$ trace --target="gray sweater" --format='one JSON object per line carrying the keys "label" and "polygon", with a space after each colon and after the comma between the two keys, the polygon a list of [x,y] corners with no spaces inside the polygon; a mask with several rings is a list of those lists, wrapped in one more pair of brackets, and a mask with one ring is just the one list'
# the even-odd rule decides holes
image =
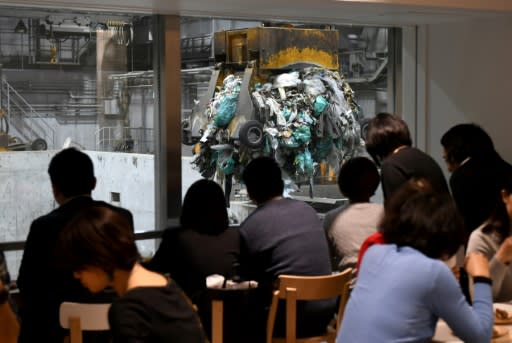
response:
{"label": "gray sweater", "polygon": [[470,236],[467,249],[467,253],[474,252],[478,252],[484,254],[489,260],[491,278],[493,282],[492,288],[493,294],[493,300],[496,302],[503,302],[512,300],[512,264],[507,266],[496,259],[495,255],[500,246],[498,235],[494,232],[488,234],[481,232],[486,223],[485,223],[472,232]]}
{"label": "gray sweater", "polygon": [[340,271],[349,267],[354,268],[357,262],[358,254],[361,246],[366,238],[377,231],[377,227],[383,214],[383,205],[374,203],[357,203],[349,206],[336,217],[327,232],[327,236],[334,254],[336,266]]}

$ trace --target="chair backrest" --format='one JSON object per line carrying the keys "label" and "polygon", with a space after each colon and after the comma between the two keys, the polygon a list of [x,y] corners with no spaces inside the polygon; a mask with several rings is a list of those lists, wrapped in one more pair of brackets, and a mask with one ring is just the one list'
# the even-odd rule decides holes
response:
{"label": "chair backrest", "polygon": [[352,269],[349,268],[340,273],[318,276],[279,275],[279,284],[278,288],[274,293],[267,323],[267,342],[271,342],[277,308],[278,299],[286,299],[286,333],[287,341],[295,341],[296,333],[296,303],[298,300],[309,301],[320,300],[339,297],[339,303],[336,321],[336,331],[338,330],[348,298],[350,281],[352,278]]}
{"label": "chair backrest", "polygon": [[70,330],[71,343],[77,342],[81,343],[82,339],[82,331],[106,331],[110,330],[108,319],[108,312],[111,304],[90,304],[82,303],[64,302],[60,305],[59,318],[61,327],[65,328]]}

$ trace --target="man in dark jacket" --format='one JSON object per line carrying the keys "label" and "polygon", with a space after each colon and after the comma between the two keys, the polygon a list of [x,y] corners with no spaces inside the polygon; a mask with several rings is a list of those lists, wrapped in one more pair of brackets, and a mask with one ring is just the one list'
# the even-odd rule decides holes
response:
{"label": "man in dark jacket", "polygon": [[441,143],[444,149],[444,158],[451,175],[449,182],[452,194],[460,213],[463,217],[467,236],[489,218],[500,195],[500,191],[504,173],[512,173],[512,166],[502,159],[500,155],[496,152],[491,138],[479,125],[471,124],[458,124],[448,130],[441,138]]}
{"label": "man in dark jacket", "polygon": [[449,193],[448,186],[442,170],[435,160],[430,156],[424,152],[412,146],[412,141],[408,126],[404,120],[392,114],[383,112],[376,115],[368,124],[366,139],[366,149],[370,155],[381,168],[381,183],[384,199],[386,200],[405,183],[412,178],[421,178],[426,180],[435,191]]}
{"label": "man in dark jacket", "polygon": [[17,281],[22,302],[20,309],[21,327],[19,342],[24,343],[40,342],[55,343],[61,343],[67,332],[60,327],[59,320],[59,308],[61,303],[65,301],[80,302],[93,302],[98,301],[75,279],[70,271],[62,269],[56,255],[56,244],[59,234],[70,220],[88,206],[105,206],[118,211],[127,218],[133,227],[133,217],[129,211],[101,201],[96,201],[91,198],[91,194],[96,184],[92,160],[85,153],[73,148],[68,148],[56,154],[51,160],[48,171],[51,180],[54,197],[59,207],[47,214],[38,218],[32,222],[27,239]]}
{"label": "man in dark jacket", "polygon": [[[242,176],[250,198],[258,207],[240,226],[241,244],[241,265],[244,276],[249,279],[258,281],[264,299],[259,303],[262,307],[269,304],[274,283],[281,274],[312,276],[332,274],[327,240],[320,219],[312,207],[301,201],[283,197],[284,184],[281,175],[281,171],[276,161],[268,157],[260,157],[253,160],[246,166]],[[297,337],[315,336],[324,333],[327,325],[334,315],[335,302],[329,300],[300,303],[297,310]],[[279,307],[274,336],[284,336],[285,326],[284,306]],[[268,296],[265,300],[265,289]]]}

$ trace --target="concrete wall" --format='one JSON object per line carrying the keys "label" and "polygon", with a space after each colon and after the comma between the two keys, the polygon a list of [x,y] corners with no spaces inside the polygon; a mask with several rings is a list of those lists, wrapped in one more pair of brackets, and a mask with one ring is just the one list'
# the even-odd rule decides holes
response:
{"label": "concrete wall", "polygon": [[[101,200],[129,209],[133,213],[136,232],[150,231],[155,230],[154,161],[154,155],[138,154],[117,153],[86,151],[93,161],[98,184],[93,192],[93,198]],[[120,195],[120,201],[116,202],[112,200],[112,193],[116,192]]]}
{"label": "concrete wall", "polygon": [[[31,223],[34,219],[51,211],[58,206],[53,198],[50,181],[47,172],[48,165],[51,159],[57,151],[28,151],[24,152],[8,152],[0,153],[0,205],[2,209],[0,213],[0,242],[25,240]],[[155,230],[155,195],[154,170],[154,155],[150,155],[85,151],[93,161],[98,184],[93,192],[93,198],[111,203],[129,209],[134,216],[136,232]],[[202,177],[190,164],[192,157],[183,157],[182,162],[182,196],[184,196],[191,184]],[[16,279],[22,256],[22,251],[8,251],[6,255],[11,276]],[[144,256],[153,255],[156,247],[154,240],[137,241],[140,252]],[[112,193],[119,193],[119,202],[112,201]]]}
{"label": "concrete wall", "polygon": [[[53,198],[50,181],[47,172],[49,161],[57,151],[29,151],[25,152],[8,152],[0,153],[0,205],[2,209],[0,213],[0,241],[12,241],[25,240],[31,223],[36,218],[54,209],[57,205]],[[97,182],[96,188],[93,192],[93,198],[115,204],[129,209],[133,213],[136,232],[155,230],[155,210],[154,155],[149,155],[85,151],[93,160]],[[21,252],[7,254],[10,272],[16,278],[21,256]],[[149,240],[138,242],[139,250],[143,256],[152,254],[155,246],[154,241]],[[120,193],[120,202],[112,201],[112,192]]]}
{"label": "concrete wall", "polygon": [[491,136],[499,153],[508,161],[512,161],[512,146],[510,142],[512,119],[510,112],[512,105],[512,46],[509,41],[512,34],[512,21],[503,19],[495,19],[447,24],[431,25],[426,28],[426,57],[424,65],[418,66],[426,69],[426,117],[427,151],[444,167],[440,142],[441,135],[455,124],[466,122],[474,122],[482,126]]}

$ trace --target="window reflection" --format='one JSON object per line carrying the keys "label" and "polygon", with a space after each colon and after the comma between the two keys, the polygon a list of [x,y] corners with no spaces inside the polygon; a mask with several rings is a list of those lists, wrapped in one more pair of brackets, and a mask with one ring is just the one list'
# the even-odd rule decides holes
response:
{"label": "window reflection", "polygon": [[[1,187],[6,211],[0,217],[0,242],[25,241],[32,220],[54,209],[57,205],[53,198],[47,170],[48,164],[55,152],[65,147],[74,146],[86,152],[93,161],[98,182],[93,194],[94,198],[128,208],[134,214],[136,232],[155,230],[154,176],[155,130],[155,91],[153,81],[153,64],[152,17],[118,13],[95,13],[2,8],[0,16],[0,143]],[[9,268],[15,280],[22,251],[8,253]],[[146,240],[138,243],[143,256],[150,256],[154,251],[155,241]]]}

